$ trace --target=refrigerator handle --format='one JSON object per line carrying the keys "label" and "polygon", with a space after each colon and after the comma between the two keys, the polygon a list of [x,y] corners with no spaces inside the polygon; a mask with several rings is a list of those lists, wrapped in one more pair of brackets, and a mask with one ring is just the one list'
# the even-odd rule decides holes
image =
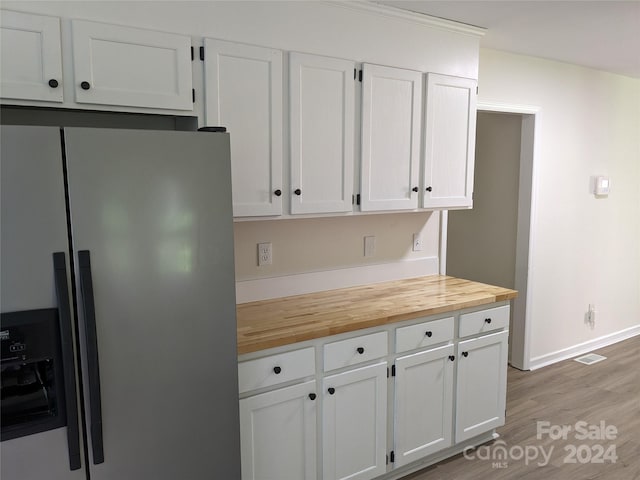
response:
{"label": "refrigerator handle", "polygon": [[78,260],[82,298],[86,348],[89,386],[90,418],[91,416],[90,426],[93,460],[93,464],[99,464],[104,462],[100,384],[99,366],[95,312],[90,256],[90,251],[81,249],[78,253]]}
{"label": "refrigerator handle", "polygon": [[71,315],[65,253],[61,252],[53,252],[54,275],[58,309],[60,337],[61,341],[62,366],[63,370],[67,429],[67,439],[69,456],[70,470],[77,470],[81,468],[81,459],[79,437],[79,429],[73,345],[71,326]]}

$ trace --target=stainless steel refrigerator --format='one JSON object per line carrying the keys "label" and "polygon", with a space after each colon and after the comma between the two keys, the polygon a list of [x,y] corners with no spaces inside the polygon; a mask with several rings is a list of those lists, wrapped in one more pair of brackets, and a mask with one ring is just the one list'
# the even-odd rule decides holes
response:
{"label": "stainless steel refrigerator", "polygon": [[0,297],[2,316],[2,415],[1,476],[3,480],[161,480],[240,479],[234,266],[229,144],[227,133],[1,126],[1,260]]}

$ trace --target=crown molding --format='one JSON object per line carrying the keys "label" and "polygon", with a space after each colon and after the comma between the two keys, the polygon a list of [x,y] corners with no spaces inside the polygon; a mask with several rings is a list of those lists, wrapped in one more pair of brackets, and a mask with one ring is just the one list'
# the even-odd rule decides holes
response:
{"label": "crown molding", "polygon": [[480,38],[485,34],[487,29],[419,13],[379,4],[364,0],[329,1],[323,0],[322,3],[329,5],[368,13],[395,19],[407,21],[452,32],[469,35]]}

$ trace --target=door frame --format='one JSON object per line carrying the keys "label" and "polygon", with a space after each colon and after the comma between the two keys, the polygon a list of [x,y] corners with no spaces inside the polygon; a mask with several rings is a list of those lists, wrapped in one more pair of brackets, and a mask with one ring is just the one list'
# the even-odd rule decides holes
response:
{"label": "door frame", "polygon": [[[520,293],[514,301],[511,316],[509,362],[512,366],[521,370],[530,370],[530,355],[533,294],[532,290],[534,270],[530,266],[534,264],[534,248],[533,235],[535,231],[538,190],[539,139],[536,133],[540,129],[541,108],[537,106],[478,102],[477,112],[502,113],[520,115],[522,119],[518,205],[518,217],[516,247],[515,288]],[[446,274],[446,254],[448,219],[448,212],[442,210],[440,220],[440,274]]]}

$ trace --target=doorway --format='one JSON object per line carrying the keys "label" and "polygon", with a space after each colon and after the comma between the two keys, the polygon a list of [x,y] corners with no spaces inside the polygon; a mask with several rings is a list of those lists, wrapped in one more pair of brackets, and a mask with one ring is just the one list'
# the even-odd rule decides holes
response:
{"label": "doorway", "polygon": [[474,209],[451,211],[443,215],[443,243],[446,247],[446,274],[458,277],[518,290],[520,295],[514,301],[511,313],[509,363],[520,370],[529,370],[529,293],[531,251],[530,240],[534,188],[533,162],[534,154],[534,136],[537,108],[479,105],[477,115],[474,187]]}

